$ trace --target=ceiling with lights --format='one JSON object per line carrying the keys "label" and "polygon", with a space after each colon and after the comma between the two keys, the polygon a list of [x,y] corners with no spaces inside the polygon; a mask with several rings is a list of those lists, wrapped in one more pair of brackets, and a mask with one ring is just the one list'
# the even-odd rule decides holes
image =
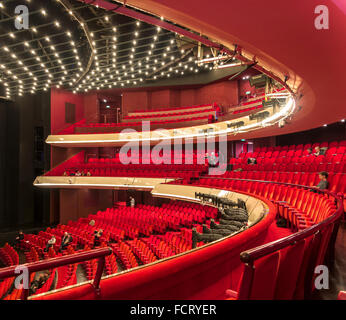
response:
{"label": "ceiling with lights", "polygon": [[[47,90],[51,87],[63,88],[75,92],[116,88],[124,88],[148,84],[157,85],[164,79],[182,77],[193,74],[209,72],[214,69],[242,65],[236,59],[179,34],[135,19],[74,0],[49,0],[45,1],[31,0],[5,0],[0,3],[0,84],[3,88],[4,96],[8,99]],[[28,9],[28,29],[16,29],[16,22],[24,23],[22,12],[15,13],[18,5],[25,5]]]}

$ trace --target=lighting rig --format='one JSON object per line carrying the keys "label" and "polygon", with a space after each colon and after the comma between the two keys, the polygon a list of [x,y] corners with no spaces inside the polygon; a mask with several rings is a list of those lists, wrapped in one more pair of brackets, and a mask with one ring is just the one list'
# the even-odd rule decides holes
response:
{"label": "lighting rig", "polygon": [[[0,3],[0,27],[2,31],[0,35],[0,85],[4,85],[6,98],[11,98],[41,91],[46,91],[52,87],[62,88],[75,92],[86,92],[94,90],[136,86],[146,82],[150,82],[202,72],[209,72],[229,58],[223,55],[215,65],[215,59],[208,62],[210,49],[204,46],[202,52],[208,53],[198,59],[206,60],[202,63],[198,63],[195,52],[200,44],[189,39],[183,39],[175,33],[164,29],[89,5],[63,0],[51,0],[43,2],[35,0],[7,0]],[[15,7],[23,4],[28,7],[29,28],[17,30],[14,22],[22,17],[15,14]]]}

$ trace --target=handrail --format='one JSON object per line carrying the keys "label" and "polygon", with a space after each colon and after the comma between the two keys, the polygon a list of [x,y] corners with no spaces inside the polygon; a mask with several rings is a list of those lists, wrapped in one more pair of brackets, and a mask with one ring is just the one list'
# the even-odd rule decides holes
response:
{"label": "handrail", "polygon": [[255,260],[268,254],[274,251],[279,250],[291,244],[292,243],[297,242],[315,233],[320,230],[326,225],[333,221],[337,220],[342,215],[343,211],[343,204],[340,197],[333,193],[327,190],[322,190],[315,187],[306,186],[280,182],[260,180],[241,179],[231,178],[202,177],[201,177],[207,179],[216,179],[244,181],[247,181],[263,183],[269,183],[289,186],[318,191],[319,193],[323,193],[333,197],[336,201],[337,209],[334,214],[323,221],[308,228],[286,237],[251,249],[246,251],[242,252],[240,258],[242,262],[247,263],[251,263]]}
{"label": "handrail", "polygon": [[[0,279],[4,279],[10,277],[16,277],[20,271],[26,269],[28,272],[28,277],[30,280],[30,275],[31,273],[49,269],[53,269],[62,266],[99,258],[98,259],[98,264],[96,273],[92,284],[95,290],[96,295],[100,296],[100,282],[103,271],[105,264],[105,257],[112,254],[112,250],[109,246],[104,248],[100,248],[87,251],[49,259],[35,262],[28,263],[20,265],[16,265],[0,269]],[[29,288],[24,288],[24,300],[27,300],[29,293]]]}

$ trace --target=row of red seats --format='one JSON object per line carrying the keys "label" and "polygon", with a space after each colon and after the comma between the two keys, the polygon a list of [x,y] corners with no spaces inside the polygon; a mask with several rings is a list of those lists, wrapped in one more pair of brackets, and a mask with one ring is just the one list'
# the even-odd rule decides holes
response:
{"label": "row of red seats", "polygon": [[133,252],[132,251],[129,245],[128,245],[123,242],[122,242],[115,244],[111,244],[114,253],[119,259],[122,263],[125,269],[129,269],[134,268],[138,266],[138,263]]}
{"label": "row of red seats", "polygon": [[245,108],[233,111],[232,113],[235,114],[237,114],[251,111],[263,108],[263,106],[261,102],[259,105],[250,107],[249,108]]}
{"label": "row of red seats", "polygon": [[311,143],[306,144],[292,145],[281,146],[269,147],[261,147],[255,148],[254,152],[265,152],[263,153],[277,151],[305,150],[309,148],[310,148],[314,149],[316,146],[323,147],[331,148],[336,147],[334,148],[341,147],[346,147],[346,140],[341,141],[324,142],[320,143],[319,142],[311,144]]}
{"label": "row of red seats", "polygon": [[[0,248],[0,259],[2,263],[6,266],[10,266],[15,265],[19,263],[19,257],[16,251],[7,243],[6,243],[3,248]],[[7,294],[8,290],[9,291],[14,280],[14,278],[7,278],[0,282],[0,299],[4,298]]]}
{"label": "row of red seats", "polygon": [[[58,133],[61,134],[93,134],[112,133],[118,133],[125,129],[129,129],[134,127],[139,128],[137,127],[142,126],[142,122],[137,121],[137,122],[110,123],[107,124],[101,123],[77,124]],[[189,122],[194,121],[205,120],[205,122],[210,119],[209,115],[202,115],[204,116],[199,116],[186,118],[182,119],[162,120],[150,120],[150,126],[162,125],[162,129],[166,124]],[[76,128],[88,128],[89,130],[85,130],[81,133],[80,132],[76,132]],[[95,128],[107,128],[107,130],[103,132],[98,130],[92,130]]]}
{"label": "row of red seats", "polygon": [[[287,183],[299,185],[310,186],[316,186],[319,181],[319,174],[317,173],[286,172],[280,172],[264,171],[258,172],[254,171],[232,172],[231,171],[222,176],[222,178],[244,179],[253,180],[271,181]],[[329,191],[336,193],[346,193],[346,173],[332,173],[328,176],[329,186]],[[204,178],[199,180],[204,184],[207,183],[212,183],[211,178]],[[221,186],[223,183],[227,184],[228,180],[218,179]]]}
{"label": "row of red seats", "polygon": [[[94,231],[102,228],[104,232],[101,238],[101,245],[105,246],[110,241],[115,241],[111,244],[116,254],[106,259],[106,274],[113,274],[117,272],[117,259],[123,263],[125,269],[132,268],[141,264],[146,264],[189,250],[192,245],[190,228],[198,226],[201,231],[201,224],[206,223],[211,217],[216,218],[217,209],[193,203],[186,203],[182,201],[175,201],[159,207],[147,205],[140,205],[134,208],[127,207],[123,208],[109,208],[87,218],[80,218],[77,222],[69,221],[68,225],[59,225],[55,228],[48,228],[44,231],[40,231],[38,235],[25,234],[24,239],[18,246],[24,250],[29,262],[37,261],[42,258],[47,258],[61,255],[59,248],[61,237],[66,231],[73,235],[73,243],[61,254],[72,254],[78,246],[88,250],[92,247]],[[54,289],[62,288],[76,283],[76,272],[77,264],[60,267],[52,271],[51,275],[45,285],[36,293],[41,293],[52,289],[55,273],[58,279]],[[82,264],[86,273],[87,279],[91,280],[96,273],[96,260]],[[43,250],[53,234],[57,240],[56,245],[49,249],[48,254]],[[22,292],[13,291],[6,299],[21,298]],[[90,220],[94,220],[94,226],[90,225]],[[7,281],[11,285],[13,278]],[[153,235],[153,230],[160,234]],[[132,240],[125,240],[126,236]],[[168,230],[175,230],[174,232]]]}
{"label": "row of red seats", "polygon": [[[265,158],[291,158],[300,157],[317,158],[313,154],[309,154],[307,150],[303,150],[301,149],[299,150],[289,150],[260,152],[254,152],[240,153],[238,158],[241,159],[254,158],[258,159]],[[346,152],[346,148],[345,146],[342,146],[338,147],[334,147],[327,149],[326,154],[322,156],[329,157],[340,155],[344,155]],[[313,153],[315,152],[313,149]]]}
{"label": "row of red seats", "polygon": [[190,115],[194,115],[198,114],[202,115],[206,113],[214,112],[216,110],[215,109],[212,105],[210,108],[205,110],[189,111],[184,111],[172,113],[163,113],[156,115],[151,114],[143,115],[138,115],[124,116],[123,119],[142,119],[144,120],[150,118],[161,118],[177,116]]}
{"label": "row of red seats", "polygon": [[14,248],[7,243],[6,243],[3,248],[0,248],[0,260],[7,266],[15,265],[19,263],[19,258],[18,254],[14,249]]}
{"label": "row of red seats", "polygon": [[300,230],[308,227],[324,220],[335,211],[335,206],[333,201],[323,194],[315,193],[301,187],[291,186],[287,186],[273,183],[254,181],[235,180],[231,179],[227,180],[215,178],[210,178],[206,179],[202,179],[194,184],[204,186],[230,189],[236,191],[241,191],[260,196],[273,202],[280,207],[281,206],[285,209],[279,210],[279,214],[283,216],[289,220],[293,229]]}
{"label": "row of red seats", "polygon": [[153,110],[139,110],[131,111],[131,115],[133,113],[148,113],[164,111],[169,111],[178,110],[176,111],[185,110],[199,108],[207,107],[212,106],[210,107],[214,107],[218,106],[214,103],[210,104],[198,105],[189,106],[187,106],[168,108],[161,108]]}
{"label": "row of red seats", "polygon": [[314,163],[310,164],[306,163],[293,163],[295,162],[287,163],[276,163],[256,164],[252,165],[248,164],[238,164],[233,166],[233,169],[236,170],[240,168],[245,171],[265,171],[288,172],[319,172],[324,171],[332,173],[346,173],[346,157],[344,162],[338,163]]}

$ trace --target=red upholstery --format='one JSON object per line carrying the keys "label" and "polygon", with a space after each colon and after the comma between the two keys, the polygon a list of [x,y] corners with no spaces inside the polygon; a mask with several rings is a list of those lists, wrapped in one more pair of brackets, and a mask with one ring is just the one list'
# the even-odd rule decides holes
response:
{"label": "red upholstery", "polygon": [[254,267],[244,265],[244,269],[242,277],[240,283],[239,287],[238,292],[230,290],[225,291],[228,298],[243,300],[271,300],[274,298],[276,281],[280,256],[280,252],[274,252],[255,261]]}
{"label": "red upholstery", "polygon": [[340,291],[338,295],[338,300],[346,300],[346,291]]}

